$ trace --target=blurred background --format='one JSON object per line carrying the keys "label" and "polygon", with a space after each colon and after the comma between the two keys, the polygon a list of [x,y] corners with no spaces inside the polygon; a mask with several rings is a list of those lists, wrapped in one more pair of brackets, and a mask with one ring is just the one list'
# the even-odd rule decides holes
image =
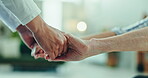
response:
{"label": "blurred background", "polygon": [[[89,58],[82,61],[76,62],[49,62],[42,59],[38,59],[36,60],[32,57],[30,55],[30,51],[24,44],[19,37],[20,36],[16,33],[18,32],[12,33],[1,21],[0,24],[0,78],[56,78],[132,78],[137,75],[142,74],[147,74],[148,72],[148,53],[146,52],[141,51],[137,52],[115,52],[107,54],[102,54],[95,56]],[[78,37],[81,37],[93,34],[98,34],[106,31],[110,31],[112,28],[117,27],[125,27],[145,18],[148,14],[148,0],[34,0],[42,12],[41,15],[46,22],[50,25],[58,29],[68,33],[72,33],[74,35]]]}

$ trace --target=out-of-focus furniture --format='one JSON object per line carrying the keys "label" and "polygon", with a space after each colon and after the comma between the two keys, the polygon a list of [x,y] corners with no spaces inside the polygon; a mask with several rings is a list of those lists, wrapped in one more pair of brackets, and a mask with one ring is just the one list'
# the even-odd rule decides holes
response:
{"label": "out-of-focus furniture", "polygon": [[21,56],[20,58],[7,58],[7,59],[0,57],[0,64],[10,64],[14,67],[13,70],[16,71],[56,71],[56,67],[64,63],[65,62],[49,62],[43,59],[38,59],[36,60],[32,57],[27,55],[23,55],[25,56]]}

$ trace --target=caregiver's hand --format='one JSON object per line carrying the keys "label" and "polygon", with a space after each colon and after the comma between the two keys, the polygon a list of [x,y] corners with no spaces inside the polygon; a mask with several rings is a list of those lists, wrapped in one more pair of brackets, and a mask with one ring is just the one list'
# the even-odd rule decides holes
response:
{"label": "caregiver's hand", "polygon": [[37,16],[37,17],[27,24],[27,27],[31,30],[33,34],[35,39],[36,39],[37,42],[44,51],[46,55],[47,54],[48,54],[50,58],[50,59],[54,59],[59,55],[63,53],[65,50],[66,52],[67,47],[63,47],[66,46],[67,42],[67,40],[63,34],[58,30],[51,27],[44,22],[40,16]]}
{"label": "caregiver's hand", "polygon": [[37,44],[35,40],[31,31],[25,26],[20,25],[20,26],[17,27],[17,30],[21,38],[26,45],[31,49],[33,48],[35,44]]}

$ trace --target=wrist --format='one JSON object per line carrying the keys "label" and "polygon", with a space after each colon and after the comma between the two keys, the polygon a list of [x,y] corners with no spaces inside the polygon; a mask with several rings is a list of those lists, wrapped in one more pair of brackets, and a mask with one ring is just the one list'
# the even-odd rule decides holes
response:
{"label": "wrist", "polygon": [[46,23],[44,22],[40,16],[35,17],[32,21],[30,21],[27,25],[26,23],[27,27],[28,28],[34,33],[37,33],[43,29],[43,25],[44,27]]}
{"label": "wrist", "polygon": [[24,33],[30,31],[26,26],[20,25],[15,29],[20,33]]}
{"label": "wrist", "polygon": [[113,43],[109,43],[111,42],[104,39],[98,39],[94,38],[90,40],[89,48],[90,47],[92,51],[92,52],[100,54],[102,53],[111,52],[112,50],[112,45],[111,44]]}
{"label": "wrist", "polygon": [[90,56],[96,55],[100,54],[105,52],[104,51],[100,50],[97,45],[99,44],[97,42],[96,44],[96,39],[94,37],[93,39],[87,40],[87,44],[86,44],[88,48],[87,52],[88,52]]}

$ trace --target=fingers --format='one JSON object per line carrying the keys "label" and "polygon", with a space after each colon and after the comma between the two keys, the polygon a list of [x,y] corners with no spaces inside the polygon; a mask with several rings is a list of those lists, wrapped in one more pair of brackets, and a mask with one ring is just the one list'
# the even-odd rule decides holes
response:
{"label": "fingers", "polygon": [[[31,54],[35,59],[38,59],[38,58],[44,58],[45,60],[48,60],[48,61],[68,61],[68,59],[66,58],[67,56],[66,55],[62,55],[62,57],[58,57],[57,59],[52,59],[51,57],[49,57],[49,55],[46,53],[39,46],[36,46],[32,50]],[[66,60],[65,60],[66,59]]]}
{"label": "fingers", "polygon": [[62,45],[64,45],[64,41],[62,41],[58,44],[60,45],[57,55],[58,54],[57,56],[61,55],[63,51],[64,46]]}
{"label": "fingers", "polygon": [[59,48],[60,48],[58,44],[55,48],[54,52],[54,56],[57,57],[59,53],[57,52],[59,52]]}
{"label": "fingers", "polygon": [[[57,39],[56,44],[53,40],[52,42],[51,39],[46,39],[48,38],[50,38],[46,36],[47,38],[46,37],[44,41],[41,41],[41,39],[38,39],[38,42],[44,42],[42,44],[38,43],[41,45],[39,46],[38,45],[39,49],[43,49],[42,48],[44,49],[44,52],[46,54],[45,56],[42,52],[43,50],[41,50],[39,51],[37,47],[35,47],[33,48],[32,53],[31,55],[34,56],[36,55],[38,57],[42,57],[42,58],[54,60],[55,58],[65,52],[66,52],[67,48],[67,39],[66,38],[62,36],[61,38],[60,36],[60,39]],[[41,48],[39,47],[41,46],[43,47]],[[61,39],[62,37],[62,40],[59,40]],[[47,45],[42,45],[45,44]],[[47,41],[48,40],[50,41]]]}
{"label": "fingers", "polygon": [[32,50],[31,55],[32,56],[36,59],[41,58],[45,57],[44,56],[44,51],[39,47],[35,46]]}
{"label": "fingers", "polygon": [[[66,43],[67,39],[68,39],[69,43],[75,45],[77,46],[78,44],[80,47],[80,43],[82,43],[81,40],[80,40],[76,38],[71,35],[67,35],[64,37],[66,37],[65,41],[62,43],[60,47],[56,45],[52,46],[51,45],[50,51],[48,50],[49,51],[44,51],[39,47],[41,46],[35,46],[37,47],[33,48],[32,55],[33,57],[34,55],[38,58],[43,58],[50,61],[52,60],[53,61],[73,61],[78,60],[80,59],[76,57],[79,55],[81,55],[75,51],[74,51],[70,49],[68,49],[68,52],[67,50],[67,48],[71,46],[68,45],[67,43],[68,43],[67,41]],[[61,55],[61,56],[57,57],[60,53],[61,54],[65,53],[66,51],[67,53],[65,55]],[[51,50],[54,49],[56,50]],[[67,45],[69,46],[67,47]],[[57,58],[55,58],[56,56]],[[59,52],[60,51],[62,52]]]}
{"label": "fingers", "polygon": [[[64,39],[63,41],[64,37],[63,34],[59,33],[61,32],[56,29],[52,27],[51,27],[47,24],[38,16],[39,17],[37,17],[32,21],[27,24],[27,26],[31,31],[33,34],[33,36],[40,47],[49,55],[51,59],[55,59],[58,55],[60,53],[63,51]],[[57,44],[58,44],[59,49],[57,50],[56,46],[57,47],[56,43]]]}
{"label": "fingers", "polygon": [[60,45],[58,55],[59,56],[66,52],[67,48],[67,40],[64,36],[64,38],[61,44],[60,43],[61,47]]}
{"label": "fingers", "polygon": [[49,55],[47,54],[45,55],[44,56],[45,61],[46,60],[50,59]]}
{"label": "fingers", "polygon": [[38,53],[35,54],[35,57],[40,58],[44,58],[45,54],[43,50],[41,48],[38,52]]}
{"label": "fingers", "polygon": [[74,61],[78,59],[77,56],[76,52],[74,50],[70,49],[68,49],[68,52],[60,56],[53,60],[54,61]]}
{"label": "fingers", "polygon": [[[65,37],[65,42],[64,40],[65,44],[64,42],[63,47],[61,50],[62,50],[62,53],[57,57],[52,61],[69,61],[69,58],[66,56],[70,53],[66,51],[68,51],[68,37],[69,39],[68,35],[63,32],[62,33]],[[67,53],[66,54],[66,52],[67,52]]]}
{"label": "fingers", "polygon": [[50,58],[48,58],[52,60],[56,58],[54,53],[56,52],[51,52],[51,53],[46,55],[46,56],[49,55]]}
{"label": "fingers", "polygon": [[63,48],[63,52],[60,54],[63,54],[67,52],[68,47],[67,44],[68,46],[67,40],[66,40],[63,46],[65,46]]}
{"label": "fingers", "polygon": [[31,56],[32,56],[36,59],[41,58],[45,58],[46,60],[49,59],[54,59],[55,55],[56,54],[53,54],[57,52],[50,52],[50,55],[54,57],[49,57],[49,54],[45,53],[40,47],[41,46],[37,45],[33,47],[35,48],[32,49]]}
{"label": "fingers", "polygon": [[63,56],[59,56],[55,59],[52,61],[68,61],[67,56],[65,55],[61,55]]}
{"label": "fingers", "polygon": [[[45,44],[49,44],[47,46],[43,45],[42,47],[44,50],[45,54],[48,54],[50,57],[50,59],[55,59],[56,58],[56,54],[54,53],[57,53],[56,45],[52,42],[48,43]],[[53,46],[50,45],[51,43],[52,45]]]}

